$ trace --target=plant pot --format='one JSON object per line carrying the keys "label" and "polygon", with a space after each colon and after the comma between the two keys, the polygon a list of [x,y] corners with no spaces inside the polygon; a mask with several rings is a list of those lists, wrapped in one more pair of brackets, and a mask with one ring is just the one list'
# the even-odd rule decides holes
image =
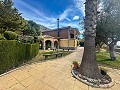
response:
{"label": "plant pot", "polygon": [[103,75],[107,75],[106,71],[102,70],[101,71],[102,76]]}
{"label": "plant pot", "polygon": [[74,68],[73,66],[74,69],[78,69],[78,64],[74,64]]}

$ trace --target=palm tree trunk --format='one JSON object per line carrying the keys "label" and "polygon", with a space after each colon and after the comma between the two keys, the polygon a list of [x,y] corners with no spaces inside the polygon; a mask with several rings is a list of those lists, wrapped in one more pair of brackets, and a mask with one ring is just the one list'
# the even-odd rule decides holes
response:
{"label": "palm tree trunk", "polygon": [[95,48],[95,43],[96,29],[96,25],[97,9],[97,0],[86,0],[85,7],[85,15],[86,13],[85,20],[85,37],[84,48],[84,52],[81,64],[79,70],[79,72],[80,74],[93,79],[101,79],[102,77],[102,75],[98,67],[96,59]]}

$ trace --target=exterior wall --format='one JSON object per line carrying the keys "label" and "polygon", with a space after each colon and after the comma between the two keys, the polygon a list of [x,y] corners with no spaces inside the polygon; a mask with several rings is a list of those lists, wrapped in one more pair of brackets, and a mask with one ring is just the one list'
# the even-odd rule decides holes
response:
{"label": "exterior wall", "polygon": [[[45,35],[49,35],[53,37],[58,38],[58,30],[55,30],[51,31],[46,31],[41,34]],[[63,29],[65,30],[59,30],[59,34],[60,38],[68,39],[68,29]]]}
{"label": "exterior wall", "polygon": [[69,49],[67,48],[72,49],[76,49],[77,45],[77,40],[75,39],[69,39],[71,40],[65,39],[61,39],[60,42],[60,47],[63,49]]}
{"label": "exterior wall", "polygon": [[[75,49],[77,46],[78,41],[77,40],[77,36],[79,33],[78,29],[69,27],[65,27],[63,28],[59,28],[59,32],[60,44],[60,48],[71,49]],[[58,38],[58,29],[53,29],[55,30],[47,31],[42,32],[42,35],[47,35],[51,36],[55,38]],[[71,31],[68,31],[69,30]]]}
{"label": "exterior wall", "polygon": [[75,39],[75,47],[79,46],[78,45],[78,41],[79,40]]}

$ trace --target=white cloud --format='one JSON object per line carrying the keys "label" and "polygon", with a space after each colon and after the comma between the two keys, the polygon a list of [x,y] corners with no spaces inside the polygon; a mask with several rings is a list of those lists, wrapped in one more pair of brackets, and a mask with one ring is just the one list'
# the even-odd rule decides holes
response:
{"label": "white cloud", "polygon": [[[29,15],[27,12],[24,12],[23,15],[26,19],[27,17],[27,20],[29,20],[28,17],[38,23],[50,28],[56,28],[57,26],[57,17],[52,18],[54,17],[48,17],[42,12],[28,4],[22,1],[19,1],[19,3],[20,3],[25,6],[25,7],[29,9],[33,12],[39,16],[35,17],[34,14]],[[68,17],[68,16],[70,13],[71,11],[72,13],[72,8],[69,8],[67,9],[62,13],[58,16],[60,20],[61,21],[66,20],[70,22],[71,21]]]}
{"label": "white cloud", "polygon": [[[33,20],[39,24],[41,24],[47,27],[52,29],[57,28],[57,19],[59,16],[60,22],[60,27],[67,27],[69,25],[76,28],[79,28],[79,31],[81,29],[80,25],[79,25],[77,21],[77,23],[73,22],[72,21],[69,17],[74,11],[74,8],[72,7],[70,7],[64,10],[65,11],[60,14],[60,15],[52,17],[52,15],[49,15],[49,16],[45,14],[42,10],[43,9],[40,10],[28,4],[21,0],[19,0],[16,2],[28,9],[34,13],[32,13],[30,14],[24,10],[21,10],[23,14],[22,15],[25,19],[29,20]],[[80,16],[75,16],[74,18],[76,21],[79,17]],[[64,22],[65,19],[67,22]]]}
{"label": "white cloud", "polygon": [[67,18],[65,19],[70,22],[71,22],[71,19]]}
{"label": "white cloud", "polygon": [[75,16],[74,15],[73,20],[78,20],[79,18],[79,16]]}
{"label": "white cloud", "polygon": [[72,8],[70,8],[66,9],[62,14],[60,14],[59,18],[61,21],[66,19],[70,13],[71,11],[72,13]]}
{"label": "white cloud", "polygon": [[81,29],[80,34],[82,34],[86,31],[84,30],[82,30]]}
{"label": "white cloud", "polygon": [[103,1],[99,2],[97,7],[98,11],[101,11],[103,8],[103,2],[101,2]]}
{"label": "white cloud", "polygon": [[74,2],[77,8],[82,11],[82,13],[85,17],[85,3],[84,5],[85,1],[86,0],[74,0]]}

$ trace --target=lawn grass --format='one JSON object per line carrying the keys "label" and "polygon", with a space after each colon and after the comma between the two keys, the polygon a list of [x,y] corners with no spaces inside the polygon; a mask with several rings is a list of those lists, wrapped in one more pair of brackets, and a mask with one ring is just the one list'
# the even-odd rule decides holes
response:
{"label": "lawn grass", "polygon": [[119,68],[120,70],[120,55],[117,54],[116,56],[116,60],[114,61],[111,60],[108,52],[102,50],[100,53],[97,53],[96,51],[96,56],[98,63],[104,66],[107,66],[113,68]]}

